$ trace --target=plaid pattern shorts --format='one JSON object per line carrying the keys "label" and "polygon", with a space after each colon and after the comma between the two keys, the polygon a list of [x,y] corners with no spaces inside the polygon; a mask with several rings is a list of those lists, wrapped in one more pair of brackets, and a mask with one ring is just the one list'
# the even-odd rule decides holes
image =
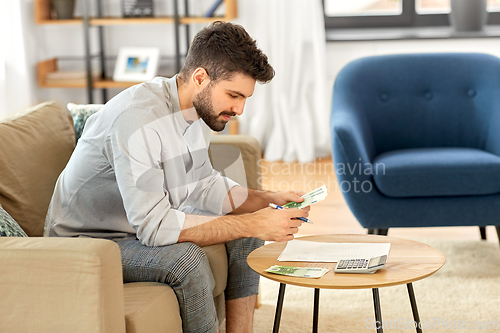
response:
{"label": "plaid pattern shorts", "polygon": [[[200,247],[189,242],[157,247],[150,247],[143,245],[138,239],[114,239],[120,248],[122,259],[123,276],[124,282],[158,282],[168,284],[174,291],[178,299],[183,326],[183,332],[187,333],[194,332],[216,332],[219,325],[212,294],[213,286],[211,280],[211,272],[207,257]],[[226,247],[228,258],[228,279],[225,294],[226,300],[234,299],[258,294],[259,276],[246,264],[246,258],[251,251],[263,245],[264,241],[254,238],[245,238],[227,242]]]}

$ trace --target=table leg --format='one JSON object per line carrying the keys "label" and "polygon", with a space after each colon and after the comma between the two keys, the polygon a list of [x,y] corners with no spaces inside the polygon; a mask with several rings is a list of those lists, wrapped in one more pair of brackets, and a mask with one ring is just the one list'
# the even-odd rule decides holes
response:
{"label": "table leg", "polygon": [[320,289],[316,288],[315,287],[314,300],[313,320],[313,333],[317,333],[318,332],[318,328],[319,310],[319,303]]}
{"label": "table leg", "polygon": [[407,286],[409,296],[413,314],[414,320],[416,324],[416,332],[418,333],[422,333],[422,330],[420,326],[420,320],[419,316],[415,297],[413,288],[412,283],[408,283]]}
{"label": "table leg", "polygon": [[282,283],[280,283],[278,298],[274,322],[273,333],[278,333],[279,331],[280,322],[281,318],[283,304],[286,284]]}
{"label": "table leg", "polygon": [[377,330],[377,333],[383,333],[382,322],[381,310],[380,303],[379,291],[378,288],[372,288],[374,303],[375,316],[376,322],[375,322]]}

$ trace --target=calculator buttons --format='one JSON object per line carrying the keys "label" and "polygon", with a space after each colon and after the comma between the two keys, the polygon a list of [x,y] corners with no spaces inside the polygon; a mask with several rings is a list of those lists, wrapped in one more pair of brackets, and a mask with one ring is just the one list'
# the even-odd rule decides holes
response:
{"label": "calculator buttons", "polygon": [[336,266],[334,271],[340,273],[369,273],[367,274],[373,273],[380,268],[384,267],[387,256],[383,256],[380,261],[384,263],[373,268],[367,268],[370,259],[347,259],[339,260]]}

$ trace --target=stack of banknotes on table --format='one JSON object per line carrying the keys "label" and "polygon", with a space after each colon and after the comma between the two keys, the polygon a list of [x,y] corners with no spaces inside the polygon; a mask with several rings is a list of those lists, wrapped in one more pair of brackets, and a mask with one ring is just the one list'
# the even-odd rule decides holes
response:
{"label": "stack of banknotes on table", "polygon": [[309,267],[293,267],[275,265],[265,270],[267,272],[281,275],[297,277],[316,278],[320,278],[330,270],[325,268]]}

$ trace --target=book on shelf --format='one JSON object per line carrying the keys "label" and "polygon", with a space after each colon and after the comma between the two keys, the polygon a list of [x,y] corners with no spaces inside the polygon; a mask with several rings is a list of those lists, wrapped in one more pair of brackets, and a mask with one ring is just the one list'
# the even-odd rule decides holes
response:
{"label": "book on shelf", "polygon": [[[86,84],[87,75],[86,71],[56,71],[54,72],[50,72],[45,75],[45,79],[47,83],[57,83],[66,82],[66,83],[70,82],[76,84]],[[92,72],[92,80],[96,80],[100,78],[100,74],[97,72]]]}

